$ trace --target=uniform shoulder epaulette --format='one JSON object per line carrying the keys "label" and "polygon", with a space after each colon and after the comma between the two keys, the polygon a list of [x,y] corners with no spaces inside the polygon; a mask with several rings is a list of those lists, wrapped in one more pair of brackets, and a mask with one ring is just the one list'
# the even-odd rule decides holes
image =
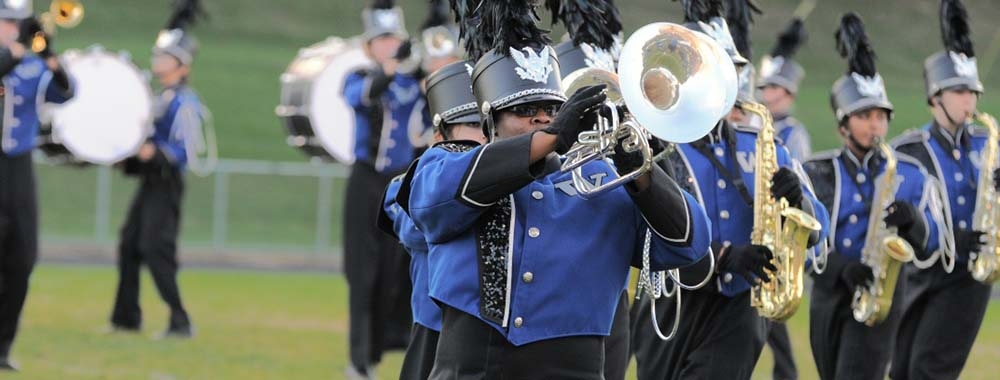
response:
{"label": "uniform shoulder epaulette", "polygon": [[814,162],[834,159],[841,154],[841,151],[837,149],[827,150],[815,153],[806,159],[806,162]]}
{"label": "uniform shoulder epaulette", "polygon": [[450,140],[444,141],[438,143],[433,146],[435,148],[440,148],[453,153],[470,151],[480,145],[479,143],[474,141],[468,140]]}
{"label": "uniform shoulder epaulette", "polygon": [[897,160],[900,164],[909,164],[914,166],[921,170],[922,172],[926,171],[923,164],[916,158],[908,154],[896,151],[895,153]]}
{"label": "uniform shoulder epaulette", "polygon": [[891,140],[890,145],[895,148],[900,146],[918,143],[923,143],[929,139],[929,133],[922,129],[911,129],[902,133],[902,134]]}
{"label": "uniform shoulder epaulette", "polygon": [[747,133],[752,134],[756,136],[758,133],[759,129],[756,127],[744,125],[733,125],[733,128],[738,132]]}

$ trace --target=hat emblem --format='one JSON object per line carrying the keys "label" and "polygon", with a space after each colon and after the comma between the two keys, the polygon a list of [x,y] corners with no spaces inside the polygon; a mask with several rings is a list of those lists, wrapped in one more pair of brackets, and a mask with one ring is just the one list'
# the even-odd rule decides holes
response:
{"label": "hat emblem", "polygon": [[522,48],[523,52],[510,47],[510,52],[518,67],[515,67],[515,71],[521,79],[534,81],[540,83],[546,83],[550,74],[552,73],[553,69],[550,61],[551,51],[549,46],[545,46],[538,55],[531,47]]}
{"label": "hat emblem", "polygon": [[761,63],[761,76],[764,78],[770,77],[776,75],[781,69],[785,61],[784,57],[781,56],[775,57],[768,56],[763,59]]}
{"label": "hat emblem", "polygon": [[396,13],[394,9],[375,9],[373,12],[373,19],[378,27],[386,29],[394,29],[398,27],[398,18]]}
{"label": "hat emblem", "polygon": [[867,77],[860,75],[857,73],[852,73],[851,75],[857,86],[857,90],[862,96],[881,99],[885,98],[885,90],[883,80],[879,73],[872,77]]}
{"label": "hat emblem", "polygon": [[963,53],[957,53],[953,51],[949,51],[949,55],[954,65],[954,68],[957,74],[964,77],[974,78],[978,77],[977,61],[975,57],[969,58]]}
{"label": "hat emblem", "polygon": [[14,9],[19,9],[25,7],[26,5],[27,0],[7,0],[5,1],[7,8]]}
{"label": "hat emblem", "polygon": [[735,43],[724,19],[720,17],[714,17],[707,23],[701,21],[697,22],[704,32],[711,37],[724,48],[725,51],[731,54],[736,51]]}
{"label": "hat emblem", "polygon": [[176,28],[171,30],[163,30],[159,33],[156,41],[155,46],[162,49],[176,44],[183,36],[183,30]]}
{"label": "hat emblem", "polygon": [[611,72],[615,72],[613,55],[608,50],[597,48],[592,45],[584,43],[579,46],[585,57],[585,63],[588,67],[593,68],[602,69]]}

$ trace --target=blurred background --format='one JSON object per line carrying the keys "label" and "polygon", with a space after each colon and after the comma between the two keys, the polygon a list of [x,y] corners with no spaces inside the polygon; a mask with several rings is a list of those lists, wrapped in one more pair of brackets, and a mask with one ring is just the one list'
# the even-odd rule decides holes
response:
{"label": "blurred background", "polygon": [[[286,133],[275,114],[280,92],[279,76],[300,49],[331,36],[351,37],[360,33],[363,1],[335,0],[205,0],[203,4],[211,17],[193,30],[202,43],[191,83],[214,114],[220,161],[217,172],[206,177],[188,176],[181,237],[182,289],[199,335],[191,341],[152,342],[147,336],[103,336],[114,295],[116,274],[113,268],[117,235],[136,183],[108,167],[72,167],[43,164],[38,166],[42,243],[41,264],[36,271],[14,354],[25,370],[14,377],[30,379],[296,379],[339,378],[347,362],[347,286],[339,274],[343,185],[348,170],[339,164],[314,162],[286,144]],[[923,89],[922,66],[923,58],[942,49],[936,0],[821,0],[805,23],[811,37],[796,57],[807,71],[795,113],[811,131],[815,152],[840,146],[828,97],[832,83],[847,67],[834,50],[833,34],[841,14],[852,9],[862,14],[879,58],[878,65],[896,110],[890,133],[891,137],[930,120]],[[128,52],[140,67],[148,68],[152,43],[171,11],[169,0],[84,0],[86,18],[78,28],[60,31],[53,42],[57,51],[100,44],[107,50]],[[971,19],[981,77],[987,90],[979,109],[1000,114],[1000,26],[1000,4],[995,0],[965,0]],[[1000,370],[1000,309],[992,304],[963,378],[995,379]],[[768,53],[799,1],[795,0],[758,0],[764,12],[753,27],[754,63]],[[617,0],[628,33],[649,22],[680,20],[680,4],[664,0]],[[807,307],[789,323],[802,379],[816,378],[808,346]],[[147,333],[159,332],[166,323],[166,311],[146,277],[143,294]],[[412,34],[426,13],[425,1],[400,0]],[[377,370],[384,380],[397,377],[401,355],[391,355]],[[769,379],[771,360],[766,350],[754,378]],[[34,3],[40,13],[49,3],[41,0]],[[557,27],[553,38],[563,35]]]}

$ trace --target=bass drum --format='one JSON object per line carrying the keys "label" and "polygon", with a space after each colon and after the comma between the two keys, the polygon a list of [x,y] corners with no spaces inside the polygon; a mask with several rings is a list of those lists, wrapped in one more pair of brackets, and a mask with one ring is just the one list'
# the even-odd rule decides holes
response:
{"label": "bass drum", "polygon": [[128,55],[107,52],[99,47],[92,47],[85,51],[69,50],[62,55],[65,68],[74,82],[75,97],[62,105],[47,105],[48,124],[42,128],[40,149],[49,156],[51,160],[58,163],[112,165],[136,154],[147,137],[151,135],[153,111],[153,98],[147,77],[131,60]]}
{"label": "bass drum", "polygon": [[314,158],[337,161],[346,164],[354,163],[355,113],[343,97],[344,81],[349,74],[372,63],[363,51],[361,39],[355,38],[346,40],[336,37],[332,37],[322,42],[300,50],[299,54],[280,77],[282,87],[280,105],[276,107],[276,114],[283,122],[288,135],[287,143]]}

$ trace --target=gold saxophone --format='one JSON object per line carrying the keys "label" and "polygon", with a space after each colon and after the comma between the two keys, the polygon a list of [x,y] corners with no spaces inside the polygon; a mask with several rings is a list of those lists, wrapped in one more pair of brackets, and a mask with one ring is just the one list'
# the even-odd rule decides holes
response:
{"label": "gold saxophone", "polygon": [[977,199],[973,215],[972,230],[985,232],[985,242],[978,253],[970,254],[969,269],[972,275],[976,280],[986,284],[992,284],[1000,275],[1000,229],[996,225],[1000,220],[1000,199],[994,186],[994,173],[1000,164],[1000,149],[998,145],[1000,134],[996,121],[992,116],[986,113],[977,112],[975,118],[988,129],[988,142],[981,153]]}
{"label": "gold saxophone", "polygon": [[886,319],[889,313],[900,272],[904,263],[913,261],[914,251],[911,245],[897,235],[896,228],[887,226],[884,221],[885,210],[895,201],[895,194],[899,186],[897,175],[897,158],[891,147],[879,138],[875,144],[886,160],[886,167],[881,180],[876,184],[875,197],[871,207],[865,245],[862,250],[862,262],[872,269],[874,280],[870,286],[860,286],[856,288],[852,305],[853,316],[856,320],[872,327]]}
{"label": "gold saxophone", "polygon": [[804,286],[804,268],[806,260],[808,239],[810,234],[821,229],[821,225],[814,217],[799,209],[789,206],[785,199],[776,200],[771,196],[772,178],[779,169],[772,116],[762,104],[745,101],[740,107],[745,111],[758,115],[762,121],[756,144],[755,175],[754,223],[751,238],[753,244],[767,246],[774,254],[772,262],[778,270],[769,274],[772,281],[765,283],[760,281],[751,288],[751,306],[756,307],[761,316],[777,321],[787,320],[796,312],[801,302]]}

